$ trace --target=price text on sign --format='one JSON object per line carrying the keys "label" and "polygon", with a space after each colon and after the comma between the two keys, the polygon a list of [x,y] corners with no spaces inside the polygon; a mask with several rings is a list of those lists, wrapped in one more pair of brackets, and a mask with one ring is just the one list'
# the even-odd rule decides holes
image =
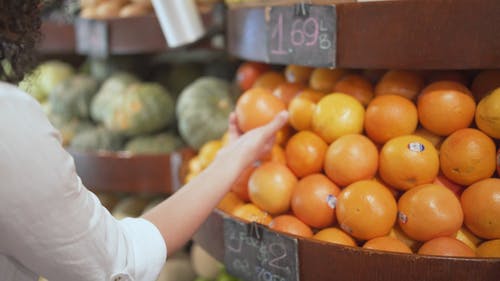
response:
{"label": "price text on sign", "polygon": [[262,281],[299,281],[297,246],[297,240],[292,238],[283,236],[270,231],[264,227],[259,225],[250,225],[228,218],[224,218],[224,233],[225,251],[224,262],[229,273],[245,280]]}
{"label": "price text on sign", "polygon": [[336,42],[336,11],[334,6],[305,5],[298,9],[297,6],[282,6],[272,7],[270,14],[267,33],[268,47],[268,53],[270,61],[274,63],[310,65],[315,66],[335,66]]}

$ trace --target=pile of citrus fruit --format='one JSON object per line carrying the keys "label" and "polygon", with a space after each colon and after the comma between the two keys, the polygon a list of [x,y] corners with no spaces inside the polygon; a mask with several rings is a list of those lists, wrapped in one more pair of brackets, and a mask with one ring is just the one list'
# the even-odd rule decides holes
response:
{"label": "pile of citrus fruit", "polygon": [[[498,143],[500,138],[500,70],[488,70],[472,73],[453,71],[422,72],[397,70],[383,71],[360,71],[309,67],[289,65],[282,71],[276,71],[267,65],[246,61],[237,71],[237,82],[242,90],[236,108],[239,129],[244,132],[267,123],[280,111],[289,110],[289,124],[278,133],[275,144],[270,153],[245,170],[219,205],[219,209],[239,218],[264,224],[277,231],[329,242],[370,249],[429,255],[475,257],[500,257],[500,160]],[[207,143],[190,163],[192,177],[207,166],[227,140],[223,139]]]}

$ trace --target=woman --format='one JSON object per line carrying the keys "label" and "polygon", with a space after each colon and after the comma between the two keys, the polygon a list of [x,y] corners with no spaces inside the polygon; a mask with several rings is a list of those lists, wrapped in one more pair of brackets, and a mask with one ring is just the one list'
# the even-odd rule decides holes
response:
{"label": "woman", "polygon": [[[129,218],[118,221],[102,206],[96,196],[84,187],[76,173],[73,158],[62,148],[59,134],[51,125],[35,100],[11,84],[0,81],[0,281],[20,281],[37,280],[39,274],[51,281],[70,281],[125,280],[148,281],[156,280],[168,254],[174,252],[185,244],[227,191],[242,170],[267,151],[273,142],[275,133],[287,121],[287,112],[280,113],[271,123],[240,136],[233,113],[230,119],[231,144],[221,150],[212,164],[196,178],[191,181],[178,192],[140,218]],[[0,60],[10,62],[13,70],[0,69],[0,77],[12,83],[20,79],[34,60],[30,57],[35,45],[40,24],[37,1],[0,0]]]}

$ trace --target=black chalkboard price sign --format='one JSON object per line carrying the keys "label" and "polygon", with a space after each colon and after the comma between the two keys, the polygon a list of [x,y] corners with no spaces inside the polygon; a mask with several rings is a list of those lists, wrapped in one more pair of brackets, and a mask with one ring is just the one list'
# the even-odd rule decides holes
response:
{"label": "black chalkboard price sign", "polygon": [[291,64],[297,64],[315,66],[328,66],[333,67],[336,63],[336,10],[334,5],[329,6],[304,4],[297,4],[294,6],[275,6],[271,8],[269,16],[267,19],[267,51],[270,62],[274,63]]}
{"label": "black chalkboard price sign", "polygon": [[265,227],[255,223],[248,224],[226,217],[224,220],[224,238],[225,248],[224,261],[227,271],[231,274],[247,281],[299,281],[299,269],[297,249],[298,245],[297,239],[272,232]]}

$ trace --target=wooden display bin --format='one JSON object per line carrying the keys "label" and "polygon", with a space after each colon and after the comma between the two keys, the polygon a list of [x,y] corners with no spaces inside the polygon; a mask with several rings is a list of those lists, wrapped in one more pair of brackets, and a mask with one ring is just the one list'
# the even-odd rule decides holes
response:
{"label": "wooden display bin", "polygon": [[[498,281],[500,277],[500,259],[490,258],[456,258],[394,253],[370,250],[333,244],[271,231],[262,225],[258,229],[266,228],[268,232],[274,233],[274,238],[267,239],[265,236],[258,244],[259,248],[268,248],[270,255],[267,264],[263,266],[256,262],[251,253],[245,257],[245,252],[248,248],[243,248],[240,256],[231,254],[228,261],[227,251],[233,251],[236,244],[228,239],[228,233],[234,232],[233,228],[228,229],[228,222],[246,225],[247,233],[238,236],[242,239],[259,239],[251,237],[256,227],[216,209],[210,216],[195,235],[193,239],[218,260],[222,262],[226,259],[226,267],[239,258],[235,268],[247,266],[256,272],[253,280],[320,281],[332,280],[339,281],[397,281],[401,280],[410,281],[447,281],[451,280],[470,281]],[[298,265],[297,280],[275,267],[285,268],[293,263],[296,255]],[[297,242],[295,247],[281,242],[290,239]],[[279,248],[273,253],[270,247],[277,245],[286,245]],[[234,274],[244,275],[241,270],[237,270]],[[274,261],[274,266],[268,266]]]}
{"label": "wooden display bin", "polygon": [[148,155],[135,155],[124,152],[85,152],[70,150],[69,153],[74,157],[77,173],[81,178],[84,185],[91,190],[96,191],[104,191],[159,194],[171,194],[180,188],[183,184],[182,180],[186,174],[188,161],[195,153],[192,149],[182,149],[170,154]]}

